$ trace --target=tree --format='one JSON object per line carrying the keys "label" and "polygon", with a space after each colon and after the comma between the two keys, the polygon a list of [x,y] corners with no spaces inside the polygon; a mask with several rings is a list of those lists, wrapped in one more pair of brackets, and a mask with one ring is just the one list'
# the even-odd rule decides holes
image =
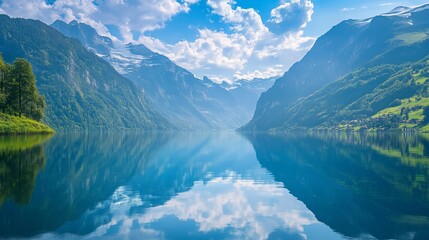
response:
{"label": "tree", "polygon": [[11,96],[9,98],[14,110],[16,114],[20,116],[24,115],[28,117],[36,120],[40,120],[43,116],[44,109],[45,105],[44,98],[39,96],[36,85],[36,79],[34,74],[30,63],[24,59],[19,58],[14,61],[12,68],[11,75],[12,80],[10,83],[11,87],[10,94]]}
{"label": "tree", "polygon": [[5,80],[7,69],[8,66],[6,64],[3,59],[1,55],[0,56],[0,109],[3,113],[5,108],[7,96],[5,89]]}
{"label": "tree", "polygon": [[45,105],[44,97],[39,95],[36,85],[36,79],[30,63],[24,59],[18,58],[14,61],[13,65],[6,64],[0,54],[0,111],[12,115],[17,115],[21,117],[23,115],[38,121],[43,117]]}
{"label": "tree", "polygon": [[429,123],[429,106],[427,106],[423,108],[423,112],[424,118],[422,122],[423,125],[424,123],[424,125]]}

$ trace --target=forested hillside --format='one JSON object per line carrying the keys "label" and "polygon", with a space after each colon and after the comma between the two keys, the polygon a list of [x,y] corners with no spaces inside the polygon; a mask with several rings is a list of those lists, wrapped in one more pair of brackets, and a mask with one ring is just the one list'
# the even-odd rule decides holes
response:
{"label": "forested hillside", "polygon": [[61,33],[39,21],[22,19],[12,19],[5,15],[0,15],[0,49],[6,61],[10,62],[17,58],[26,58],[33,66],[33,70],[38,79],[37,84],[41,94],[45,96],[46,104],[46,114],[43,120],[55,129],[69,130],[110,129],[128,129],[132,128],[145,129],[164,128],[168,126],[166,120],[158,115],[147,103],[144,93],[138,90],[132,82],[116,72],[112,66],[85,48],[76,40],[65,37]]}

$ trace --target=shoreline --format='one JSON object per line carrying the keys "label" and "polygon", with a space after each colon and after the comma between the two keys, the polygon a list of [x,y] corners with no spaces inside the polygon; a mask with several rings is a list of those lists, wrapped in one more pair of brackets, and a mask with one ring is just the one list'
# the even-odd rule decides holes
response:
{"label": "shoreline", "polygon": [[25,117],[19,117],[6,114],[0,112],[0,135],[25,135],[48,134],[52,134],[56,132],[52,128],[45,124]]}

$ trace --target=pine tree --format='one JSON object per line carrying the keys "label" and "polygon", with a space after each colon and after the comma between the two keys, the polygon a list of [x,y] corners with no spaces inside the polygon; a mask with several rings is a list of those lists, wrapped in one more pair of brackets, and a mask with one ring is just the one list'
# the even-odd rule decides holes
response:
{"label": "pine tree", "polygon": [[5,78],[7,67],[7,66],[3,59],[1,55],[0,56],[0,111],[3,112],[4,112],[6,102],[7,94],[6,96],[5,85]]}
{"label": "pine tree", "polygon": [[44,99],[39,96],[36,85],[36,79],[34,74],[30,63],[24,59],[19,58],[13,63],[12,76],[15,80],[14,86],[17,87],[16,93],[18,94],[17,112],[20,117],[23,115],[36,120],[40,120],[43,115],[44,103]]}

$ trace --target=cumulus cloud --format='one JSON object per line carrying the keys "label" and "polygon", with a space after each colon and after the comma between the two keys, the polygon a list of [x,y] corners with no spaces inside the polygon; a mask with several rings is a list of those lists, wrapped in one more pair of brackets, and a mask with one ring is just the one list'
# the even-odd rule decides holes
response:
{"label": "cumulus cloud", "polygon": [[126,2],[123,0],[95,0],[94,4],[98,6],[96,12],[92,16],[94,19],[99,20],[106,24],[116,25],[125,30],[135,30],[142,33],[160,28],[164,26],[165,22],[171,19],[171,17],[181,12],[189,12],[191,4],[198,2],[197,0],[190,0],[179,2],[175,0],[127,0]]}
{"label": "cumulus cloud", "polygon": [[105,25],[114,25],[118,27],[124,40],[128,42],[133,40],[132,31],[137,31],[143,34],[144,32],[164,27],[165,22],[169,20],[175,15],[182,12],[189,12],[191,5],[196,3],[200,0],[185,0],[181,1],[171,0],[84,0],[77,1],[71,0],[57,0],[52,4],[48,4],[43,0],[4,0],[0,7],[0,11],[14,17],[21,17],[39,19],[49,24],[58,19],[68,22],[74,20],[86,23],[96,28],[99,33],[104,35],[111,36]]}
{"label": "cumulus cloud", "polygon": [[233,69],[242,69],[246,63],[248,58],[252,52],[252,45],[246,37],[240,34],[227,34],[223,32],[206,29],[199,30],[199,37],[194,42],[182,41],[171,47],[172,52],[168,55],[175,61],[185,63],[185,67],[192,69],[198,68],[211,67],[209,66]]}
{"label": "cumulus cloud", "polygon": [[291,0],[290,2],[286,2],[275,8],[271,12],[271,17],[268,25],[271,31],[277,33],[282,33],[302,29],[306,27],[308,22],[312,20],[311,19],[314,9],[313,11],[314,6],[311,0]]}
{"label": "cumulus cloud", "polygon": [[[278,16],[276,25],[284,25],[295,20],[297,26],[285,30],[280,34],[273,33],[264,23],[255,9],[243,9],[232,0],[208,0],[207,5],[212,9],[212,13],[220,16],[225,23],[229,24],[231,33],[204,28],[199,30],[197,38],[193,41],[181,41],[175,44],[166,44],[146,36],[141,36],[140,41],[151,48],[167,56],[180,65],[194,72],[199,76],[206,75],[216,82],[228,82],[253,76],[263,78],[281,76],[289,65],[300,58],[314,43],[314,38],[304,36],[303,29],[310,20],[313,12],[313,4],[309,1],[299,1],[293,0],[289,3],[285,3],[272,10],[272,16]],[[283,9],[287,8],[294,12],[298,7],[303,10],[292,16],[285,16]],[[219,69],[224,74],[219,76]],[[280,69],[279,63],[284,63]],[[286,58],[290,58],[283,62]]]}
{"label": "cumulus cloud", "polygon": [[75,19],[79,19],[87,16],[96,11],[96,7],[91,0],[72,1],[68,0],[58,0],[53,4],[48,4],[43,0],[4,0],[0,6],[1,10],[11,16],[17,17],[21,17],[39,19],[45,22],[50,22],[57,19],[71,20]]}
{"label": "cumulus cloud", "polygon": [[315,40],[313,37],[305,37],[303,31],[292,32],[275,38],[270,39],[268,43],[263,46],[255,52],[256,56],[260,59],[264,59],[268,57],[277,57],[282,54],[286,51],[290,50],[295,51],[307,51],[313,44]]}
{"label": "cumulus cloud", "polygon": [[[207,5],[212,8],[214,14],[221,16],[224,22],[230,24],[233,33],[229,34],[222,31],[212,30],[206,28],[198,30],[198,35],[196,40],[191,42],[187,41],[181,41],[173,45],[166,46],[165,43],[159,50],[184,67],[192,70],[204,68],[209,69],[217,68],[241,70],[245,67],[247,60],[253,52],[255,45],[269,33],[268,28],[264,25],[260,16],[254,9],[244,9],[240,7],[233,8],[234,1],[228,0],[208,0]],[[144,36],[141,40],[146,44],[150,44],[155,42]],[[159,41],[157,45],[151,47],[159,47]]]}
{"label": "cumulus cloud", "polygon": [[264,25],[260,16],[253,8],[245,9],[239,7],[233,8],[234,1],[230,0],[208,0],[206,4],[213,9],[213,13],[220,15],[222,17],[223,21],[232,25],[231,28],[237,32],[244,33],[247,37],[252,38],[252,40],[256,42],[269,32],[268,28]]}

